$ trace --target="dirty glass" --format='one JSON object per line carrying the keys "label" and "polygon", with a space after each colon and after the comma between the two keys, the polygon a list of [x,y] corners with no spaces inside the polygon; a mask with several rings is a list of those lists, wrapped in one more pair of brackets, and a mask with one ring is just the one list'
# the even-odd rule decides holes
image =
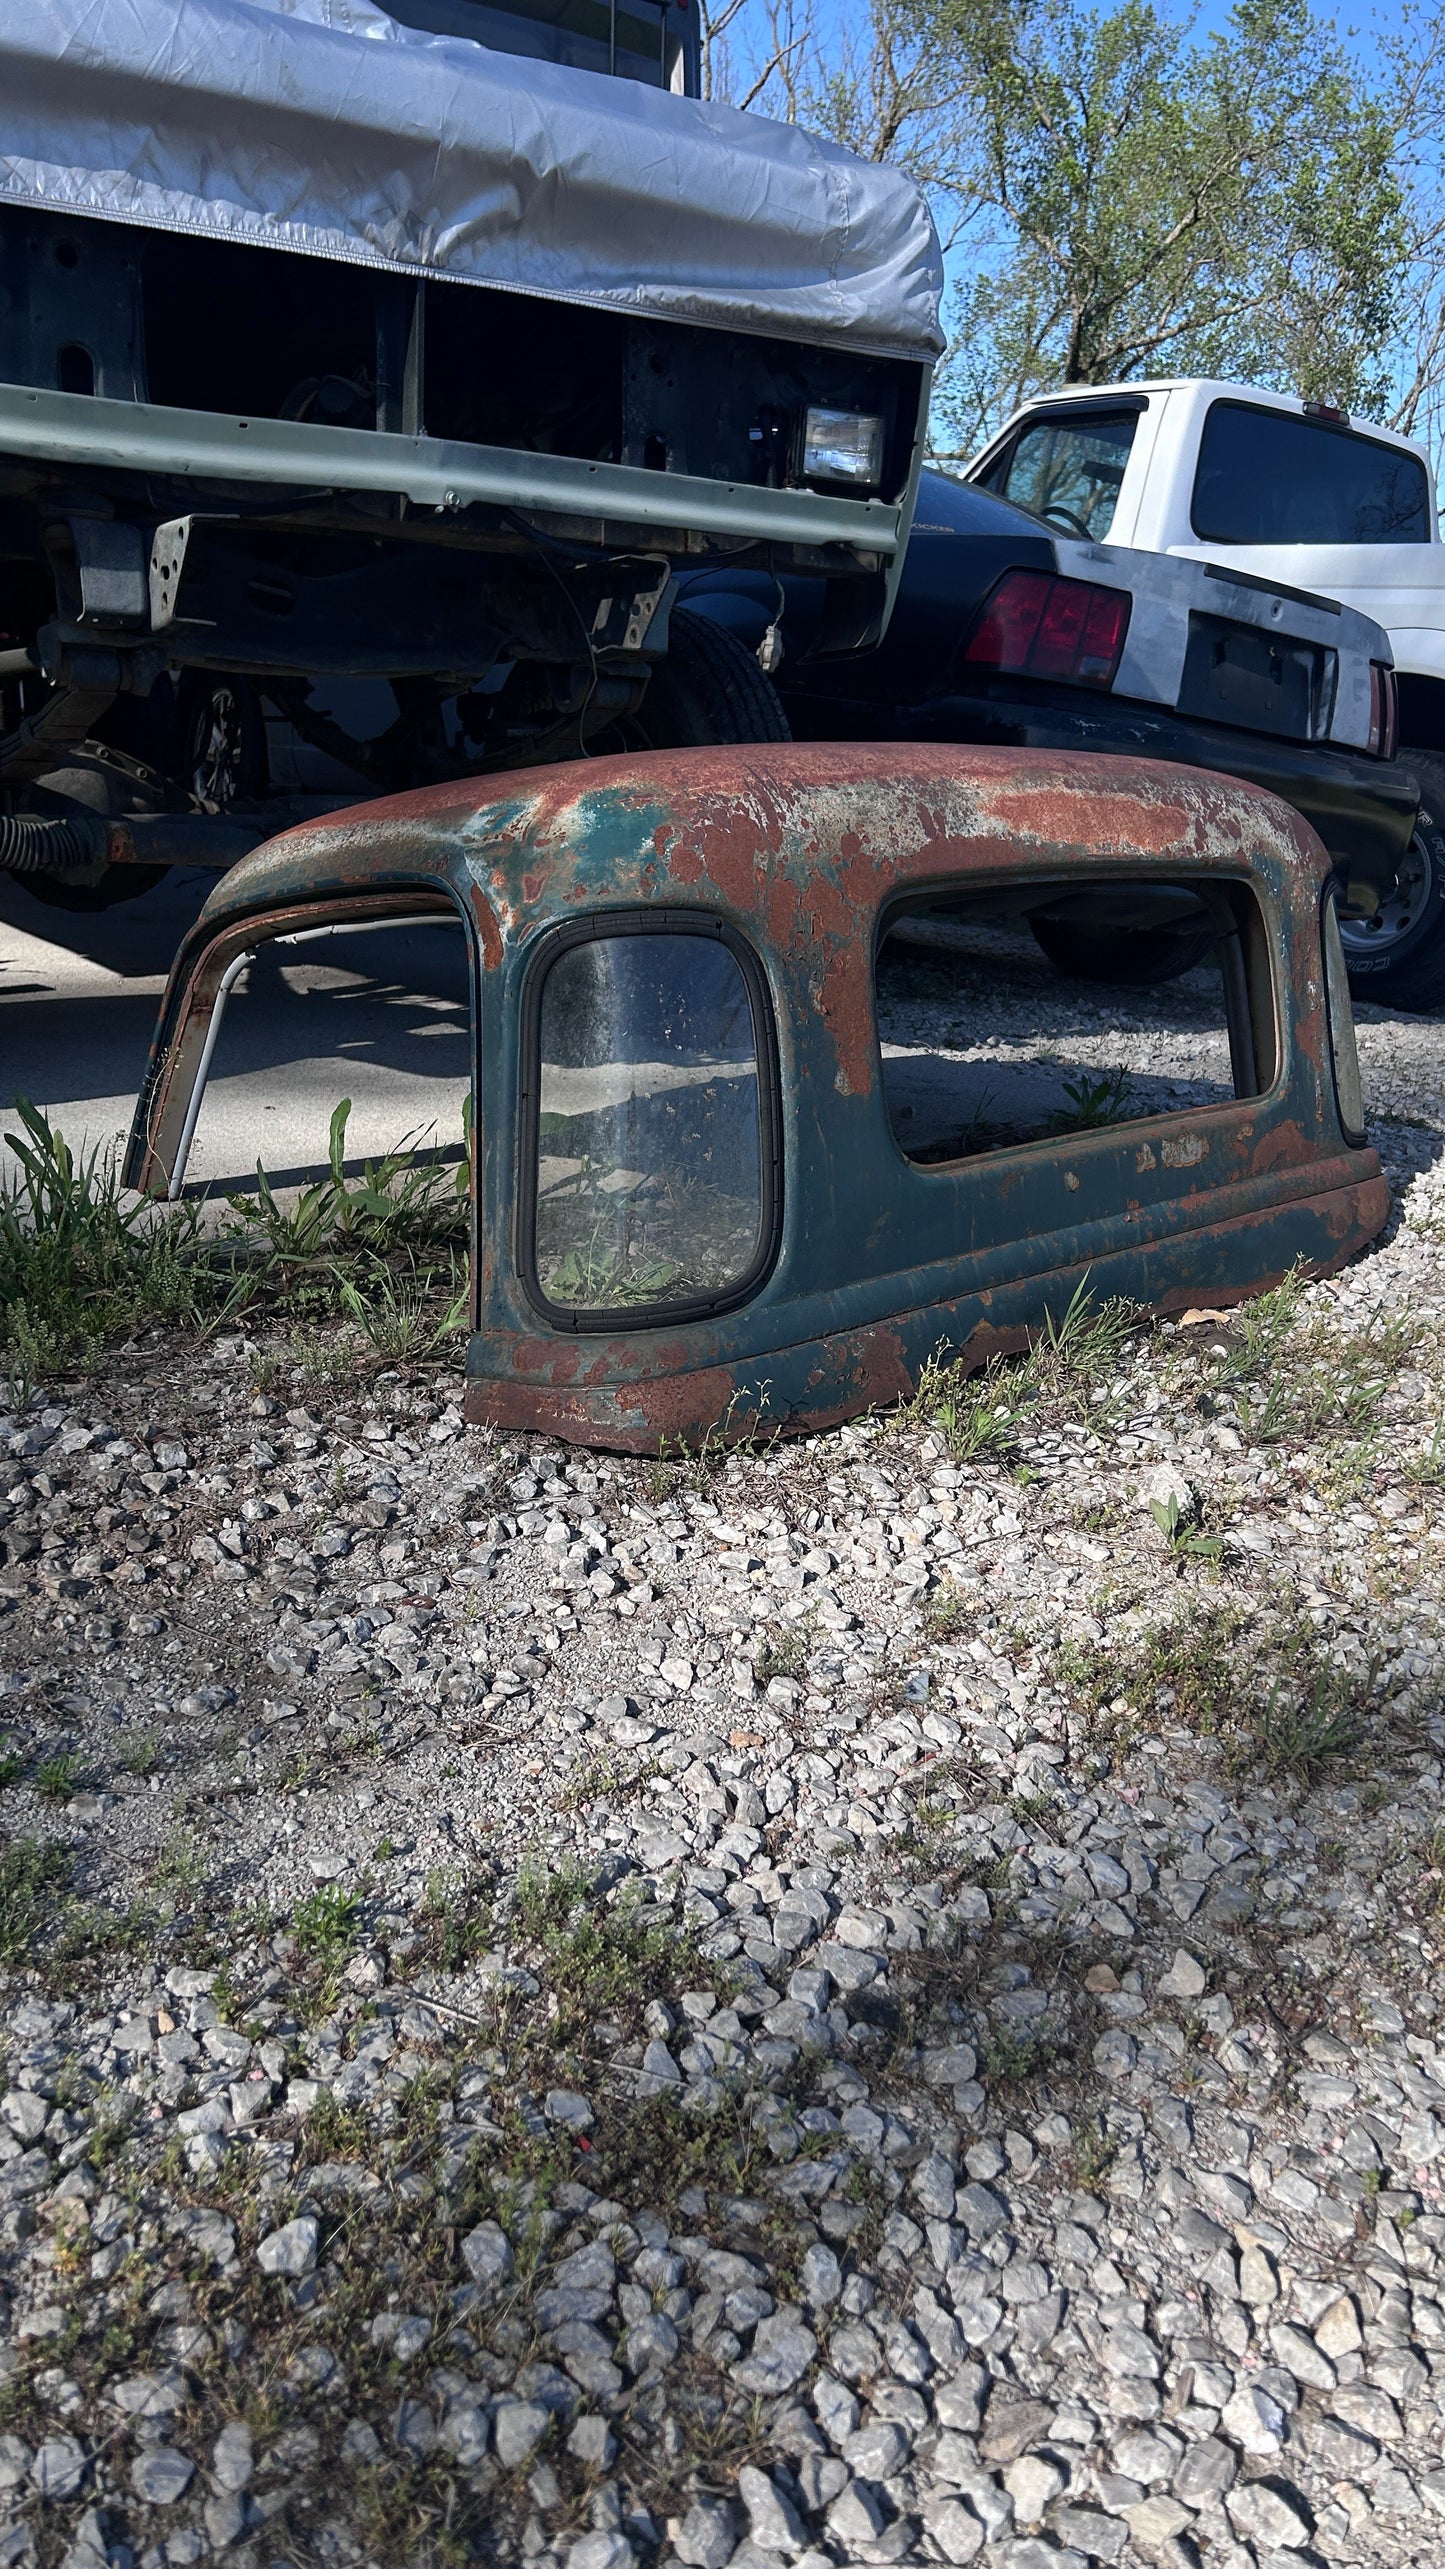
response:
{"label": "dirty glass", "polygon": [[1206,540],[1237,544],[1372,544],[1429,542],[1431,533],[1430,494],[1421,461],[1404,451],[1298,415],[1222,401],[1211,405],[1202,434],[1192,505],[1193,531]]}
{"label": "dirty glass", "polygon": [[1099,541],[1108,535],[1139,417],[1136,409],[1109,413],[1092,412],[1073,418],[1042,419],[1024,429],[1010,450],[984,478],[988,487],[1062,531]]}
{"label": "dirty glass", "polygon": [[753,1010],[743,969],[728,945],[708,935],[666,932],[616,935],[568,946],[550,966],[541,996],[535,1235],[535,1276],[549,1305],[576,1312],[664,1310],[722,1299],[746,1280],[758,1257],[765,1213],[759,1064]]}
{"label": "dirty glass", "polygon": [[[1056,886],[980,898],[897,919],[882,944],[877,970],[877,999],[885,1099],[895,1140],[908,1158],[931,1166],[1123,1124],[1133,1127],[1221,1104],[1256,1090],[1255,1061],[1274,1059],[1269,1029],[1250,1029],[1242,942],[1217,924],[1186,887],[1155,883],[1061,896]],[[1157,1164],[1188,1167],[1208,1151],[1187,1129],[1160,1139]],[[1236,971],[1225,972],[1227,946],[1235,947]]]}

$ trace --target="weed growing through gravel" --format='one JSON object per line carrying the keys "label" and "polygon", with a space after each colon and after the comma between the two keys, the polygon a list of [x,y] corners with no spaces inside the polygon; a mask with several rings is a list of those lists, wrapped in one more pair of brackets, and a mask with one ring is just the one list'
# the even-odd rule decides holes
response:
{"label": "weed growing through gravel", "polygon": [[9,1964],[24,1960],[43,1933],[55,1923],[61,1894],[72,1876],[73,1858],[70,1848],[60,1841],[16,1840],[0,1854],[0,1963]]}
{"label": "weed growing through gravel", "polygon": [[[200,1204],[159,1205],[125,1195],[114,1150],[96,1146],[78,1157],[39,1108],[17,1099],[23,1130],[6,1138],[19,1167],[0,1180],[0,1357],[23,1389],[147,1325],[214,1327],[244,1312],[293,1322],[291,1368],[320,1383],[346,1378],[363,1350],[384,1362],[433,1360],[467,1321],[468,1168],[430,1160],[408,1144],[349,1178],[344,1163],[350,1100],[341,1100],[330,1121],[326,1176],[283,1203],[258,1164],[256,1195],[230,1197],[230,1217],[219,1230],[205,1226]],[[317,1330],[340,1309],[352,1322],[350,1331]]]}
{"label": "weed growing through gravel", "polygon": [[71,1798],[84,1767],[83,1758],[77,1752],[60,1752],[36,1765],[32,1778],[35,1790],[41,1799],[53,1804],[63,1804]]}
{"label": "weed growing through gravel", "polygon": [[651,1916],[637,1896],[625,1889],[610,1905],[599,1896],[586,1866],[568,1862],[547,1871],[534,1864],[523,1869],[516,1885],[515,1924],[521,1944],[536,1951],[557,1996],[556,2034],[562,2043],[582,2037],[595,2017],[636,2009],[643,1991],[670,1969],[676,1977],[698,1970],[695,1935],[678,1929],[671,1919]]}
{"label": "weed growing through gravel", "polygon": [[76,1354],[84,1355],[146,1323],[193,1324],[219,1302],[218,1283],[199,1252],[199,1213],[192,1205],[156,1209],[141,1200],[125,1202],[114,1152],[97,1145],[77,1159],[62,1135],[30,1101],[18,1097],[14,1105],[24,1130],[5,1137],[18,1166],[0,1179],[0,1353],[25,1390]]}
{"label": "weed growing through gravel", "polygon": [[1092,1730],[1102,1733],[1121,1715],[1146,1724],[1167,1716],[1171,1723],[1218,1743],[1223,1770],[1232,1777],[1255,1772],[1267,1780],[1292,1779],[1304,1788],[1346,1765],[1360,1741],[1372,1686],[1332,1660],[1308,1618],[1283,1612],[1255,1618],[1237,1605],[1222,1602],[1153,1626],[1110,1645],[1063,1643],[1053,1655],[1050,1672]]}
{"label": "weed growing through gravel", "polygon": [[301,1954],[328,1967],[336,1965],[350,1952],[356,1940],[362,1903],[360,1892],[343,1890],[338,1883],[327,1883],[300,1903],[296,1911],[293,1931]]}
{"label": "weed growing through gravel", "polygon": [[1108,1424],[1110,1395],[1127,1345],[1145,1323],[1139,1308],[1119,1298],[1097,1303],[1083,1280],[1060,1318],[1048,1313],[1043,1329],[1023,1357],[994,1357],[981,1371],[968,1366],[966,1358],[947,1360],[941,1351],[926,1363],[905,1415],[911,1425],[928,1427],[941,1436],[955,1462],[1009,1459],[1026,1427],[1055,1425],[1081,1417],[1097,1428]]}
{"label": "weed growing through gravel", "polygon": [[1206,1407],[1234,1411],[1241,1430],[1253,1443],[1308,1442],[1327,1437],[1366,1438],[1367,1449],[1382,1397],[1397,1372],[1420,1361],[1419,1322],[1410,1314],[1376,1312],[1358,1329],[1341,1326],[1328,1299],[1311,1299],[1311,1284],[1304,1270],[1295,1270],[1276,1288],[1245,1305],[1228,1322],[1224,1350],[1215,1357],[1201,1396]]}
{"label": "weed growing through gravel", "polygon": [[1167,1545],[1171,1556],[1181,1563],[1194,1558],[1218,1563],[1225,1548],[1221,1537],[1203,1532],[1183,1508],[1176,1494],[1171,1493],[1166,1500],[1150,1500],[1149,1510]]}
{"label": "weed growing through gravel", "polygon": [[1055,1111],[1048,1119],[1047,1130],[1058,1133],[1092,1130],[1128,1120],[1135,1111],[1132,1102],[1133,1081],[1128,1069],[1113,1065],[1096,1076],[1085,1073],[1063,1083],[1069,1106]]}

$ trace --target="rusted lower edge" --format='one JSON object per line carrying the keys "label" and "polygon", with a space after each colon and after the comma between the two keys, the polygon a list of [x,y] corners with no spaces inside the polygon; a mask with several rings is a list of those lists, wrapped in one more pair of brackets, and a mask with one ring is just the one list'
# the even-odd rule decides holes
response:
{"label": "rusted lower edge", "polygon": [[540,1432],[609,1450],[654,1455],[669,1445],[738,1445],[815,1432],[910,1395],[924,1362],[943,1349],[967,1371],[978,1371],[995,1356],[1022,1351],[1080,1288],[1136,1301],[1144,1312],[1163,1317],[1201,1300],[1226,1308],[1277,1285],[1295,1268],[1317,1278],[1348,1264],[1381,1230],[1391,1209],[1388,1183],[1377,1175],[1100,1263],[1059,1269],[986,1297],[971,1293],[889,1321],[843,1331],[732,1364],[668,1371],[649,1382],[547,1384],[489,1372],[487,1339],[472,1339],[463,1412],[468,1421],[508,1432]]}

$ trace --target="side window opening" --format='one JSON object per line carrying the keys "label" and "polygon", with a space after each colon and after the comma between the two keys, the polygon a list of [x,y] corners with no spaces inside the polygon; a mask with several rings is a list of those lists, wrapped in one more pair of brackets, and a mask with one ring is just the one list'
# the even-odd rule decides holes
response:
{"label": "side window opening", "polygon": [[1042,418],[1026,425],[984,478],[988,488],[1063,532],[1095,541],[1108,537],[1140,415],[1137,408]]}
{"label": "side window opening", "polygon": [[[1266,931],[1255,895],[1244,886],[1153,879],[1084,887],[1054,879],[981,891],[896,915],[886,928],[875,967],[884,1092],[893,1136],[907,1159],[937,1166],[1112,1125],[1138,1125],[1265,1092],[1276,1078],[1277,1040]],[[1161,1034],[1169,1036],[1167,1073],[1159,1068]]]}
{"label": "side window opening", "polygon": [[[164,1151],[170,1193],[265,1200],[256,1168],[283,1209],[336,1171],[357,1180],[368,1162],[396,1161],[398,1183],[412,1170],[460,1168],[469,1145],[472,1045],[469,955],[461,921],[450,911],[353,920],[322,920],[268,936],[265,922],[230,956],[206,1020],[187,1029],[188,1094],[177,1100]],[[334,1119],[343,1099],[351,1102],[338,1127]]]}
{"label": "side window opening", "polygon": [[770,1015],[760,969],[742,942],[706,924],[640,919],[554,942],[531,986],[524,1043],[522,1271],[542,1308],[576,1326],[636,1325],[650,1317],[702,1313],[742,1298],[769,1264],[778,1219],[776,1077]]}

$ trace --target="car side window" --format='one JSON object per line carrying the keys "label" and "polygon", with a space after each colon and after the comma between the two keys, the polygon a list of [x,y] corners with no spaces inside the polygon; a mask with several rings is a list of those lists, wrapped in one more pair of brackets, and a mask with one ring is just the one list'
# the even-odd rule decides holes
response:
{"label": "car side window", "polygon": [[1212,403],[1203,428],[1192,501],[1192,529],[1203,540],[1237,544],[1344,544],[1427,543],[1431,537],[1430,492],[1420,459],[1398,448],[1329,423],[1232,401]]}
{"label": "car side window", "polygon": [[1013,444],[982,478],[987,487],[1063,532],[1098,541],[1108,536],[1140,414],[1137,408],[1112,412],[1086,412],[1077,416],[1042,418],[1024,426]]}

